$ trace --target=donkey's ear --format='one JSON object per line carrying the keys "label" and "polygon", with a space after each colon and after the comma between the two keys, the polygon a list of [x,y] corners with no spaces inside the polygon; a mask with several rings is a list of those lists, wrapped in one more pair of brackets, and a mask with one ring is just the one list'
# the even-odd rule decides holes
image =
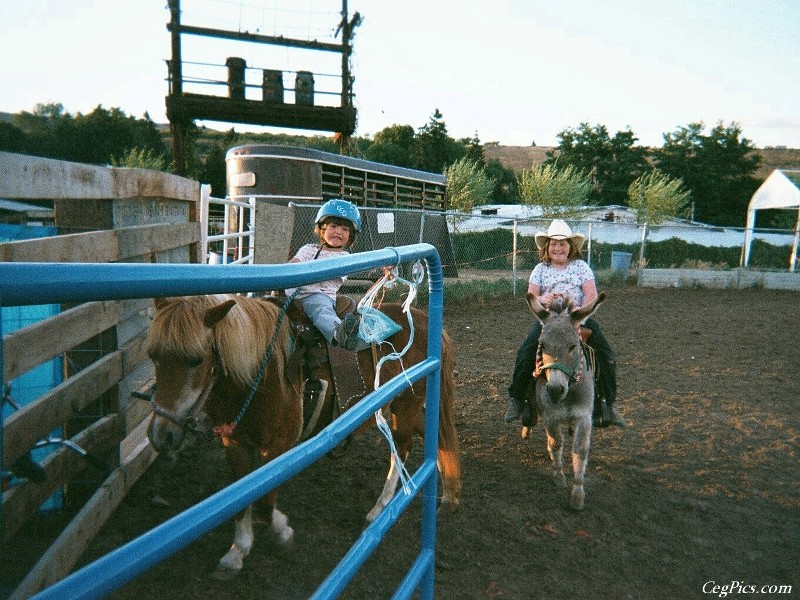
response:
{"label": "donkey's ear", "polygon": [[530,309],[533,314],[541,321],[542,321],[549,315],[549,311],[540,304],[536,298],[532,293],[528,292],[526,295],[526,299]]}
{"label": "donkey's ear", "polygon": [[605,292],[600,292],[598,296],[593,303],[582,307],[570,314],[570,317],[573,322],[577,323],[581,322],[593,314],[602,302],[606,301],[607,295]]}
{"label": "donkey's ear", "polygon": [[230,299],[221,304],[218,305],[207,310],[204,317],[204,325],[207,327],[211,327],[217,323],[225,317],[233,306],[236,304],[236,300]]}

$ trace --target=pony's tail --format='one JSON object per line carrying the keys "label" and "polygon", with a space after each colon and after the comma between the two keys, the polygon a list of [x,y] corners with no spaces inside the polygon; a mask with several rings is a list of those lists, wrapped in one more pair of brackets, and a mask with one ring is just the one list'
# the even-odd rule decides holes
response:
{"label": "pony's tail", "polygon": [[443,330],[441,369],[441,384],[439,410],[439,444],[438,455],[439,467],[443,481],[443,492],[442,503],[448,503],[453,507],[457,506],[460,500],[462,486],[458,436],[456,431],[454,410],[455,394],[454,370],[455,364],[453,345],[451,340],[447,333]]}

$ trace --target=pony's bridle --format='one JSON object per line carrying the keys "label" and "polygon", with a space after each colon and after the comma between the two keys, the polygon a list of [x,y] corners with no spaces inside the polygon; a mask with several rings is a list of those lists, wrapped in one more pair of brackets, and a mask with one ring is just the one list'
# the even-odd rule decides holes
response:
{"label": "pony's bridle", "polygon": [[215,364],[212,370],[209,381],[194,401],[192,402],[186,415],[182,417],[181,415],[158,404],[155,399],[151,399],[151,403],[154,415],[157,415],[171,422],[183,431],[200,431],[198,415],[197,414],[207,399],[216,381],[216,375],[217,369]]}

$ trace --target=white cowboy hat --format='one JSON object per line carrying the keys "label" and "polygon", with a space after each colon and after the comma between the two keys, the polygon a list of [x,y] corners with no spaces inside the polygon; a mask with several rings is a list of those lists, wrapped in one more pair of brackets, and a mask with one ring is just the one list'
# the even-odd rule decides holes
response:
{"label": "white cowboy hat", "polygon": [[542,231],[535,233],[535,243],[540,250],[544,247],[549,239],[568,239],[577,250],[581,249],[585,241],[585,236],[579,233],[573,233],[565,221],[558,219],[554,219],[546,232]]}

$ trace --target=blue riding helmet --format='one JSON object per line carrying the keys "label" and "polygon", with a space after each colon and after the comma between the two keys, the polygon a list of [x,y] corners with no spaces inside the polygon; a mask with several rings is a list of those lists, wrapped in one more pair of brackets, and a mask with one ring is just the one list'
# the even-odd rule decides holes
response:
{"label": "blue riding helmet", "polygon": [[353,224],[355,232],[359,232],[361,228],[361,217],[358,208],[349,201],[342,199],[335,198],[328,201],[321,206],[315,218],[315,224],[319,225],[326,217],[335,217],[347,220]]}

